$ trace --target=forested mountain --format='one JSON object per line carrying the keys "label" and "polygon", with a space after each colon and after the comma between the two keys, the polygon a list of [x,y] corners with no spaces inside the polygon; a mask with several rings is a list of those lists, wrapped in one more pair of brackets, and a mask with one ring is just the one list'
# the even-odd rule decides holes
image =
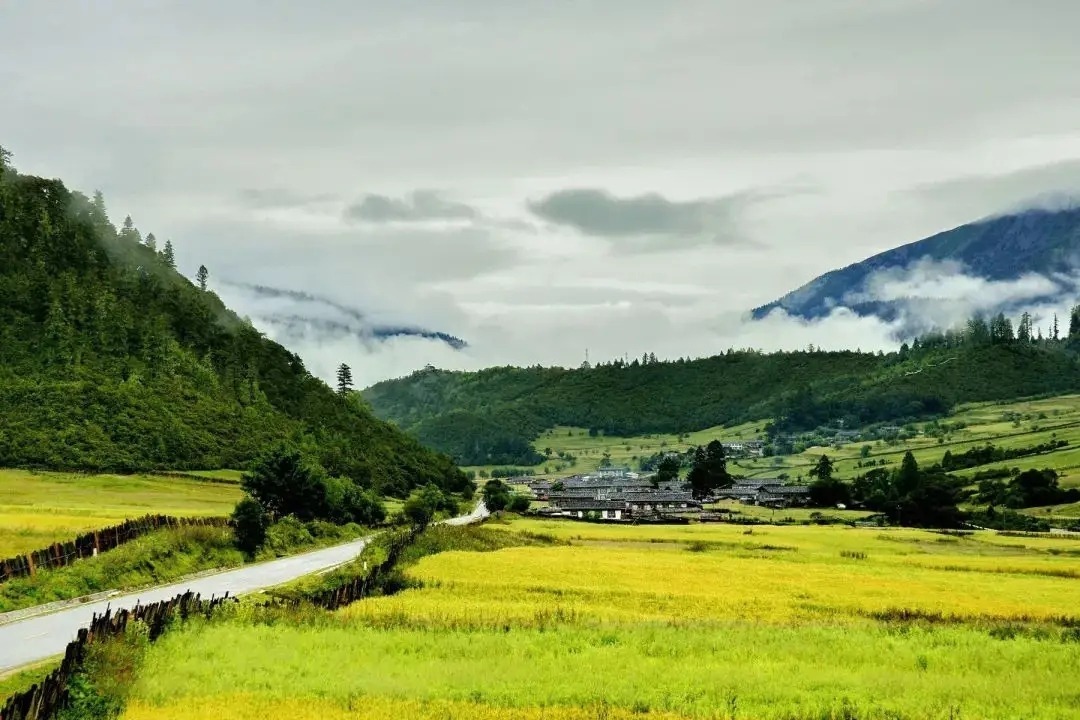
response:
{"label": "forested mountain", "polygon": [[[1074,272],[1080,262],[1080,208],[1059,211],[1032,210],[971,223],[882,253],[850,266],[827,273],[773,302],[754,310],[754,316],[760,319],[776,308],[781,308],[791,315],[808,319],[826,316],[837,306],[847,307],[861,315],[875,315],[893,320],[903,301],[875,298],[873,292],[868,292],[867,281],[879,271],[902,270],[921,260],[959,263],[969,274],[990,280],[1013,280],[1031,272],[1047,276]],[[1058,299],[1051,296],[1043,298],[1028,298],[1029,301]],[[1003,306],[996,309],[1008,312],[1017,308]]]}
{"label": "forested mountain", "polygon": [[[557,425],[583,426],[614,435],[692,431],[712,426],[769,418],[777,432],[808,430],[826,424],[843,422],[845,428],[941,415],[960,402],[993,400],[1080,390],[1080,365],[1073,349],[1080,336],[1067,340],[1020,339],[1004,317],[988,323],[978,319],[962,332],[932,335],[889,354],[807,351],[772,353],[742,351],[694,361],[613,363],[587,369],[529,368],[495,368],[473,373],[426,369],[401,379],[379,383],[363,392],[378,416],[394,421],[465,464],[531,463],[537,460],[526,444],[542,430]],[[1080,315],[1074,321],[1080,331]]]}
{"label": "forested mountain", "polygon": [[373,417],[359,396],[337,394],[307,371],[299,357],[266,338],[231,311],[206,287],[207,271],[201,268],[195,284],[175,271],[172,244],[140,233],[128,217],[119,231],[110,223],[101,194],[91,199],[53,180],[18,173],[0,148],[0,465],[116,470],[240,467],[276,441],[289,439],[314,451],[329,471],[397,496],[426,481],[459,490],[468,481],[448,458],[425,449],[416,439]]}

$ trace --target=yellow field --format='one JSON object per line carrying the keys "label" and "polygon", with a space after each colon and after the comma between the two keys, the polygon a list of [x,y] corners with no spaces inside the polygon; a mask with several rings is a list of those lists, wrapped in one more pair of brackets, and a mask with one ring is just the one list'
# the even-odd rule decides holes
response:
{"label": "yellow field", "polygon": [[1080,718],[1080,638],[1076,600],[1080,571],[1080,541],[1061,538],[1006,537],[985,533],[959,537],[924,531],[805,526],[751,528],[705,525],[637,527],[520,519],[490,528],[552,536],[565,544],[511,547],[489,553],[447,552],[425,558],[408,571],[423,587],[361,602],[320,619],[262,625],[236,619],[169,634],[153,647],[135,685],[126,720],[223,716],[245,718],[507,718],[565,720],[644,717],[659,718]]}
{"label": "yellow field", "polygon": [[14,470],[0,470],[0,558],[35,550],[54,542],[71,539],[79,533],[150,513],[182,516],[227,515],[242,494],[238,485],[184,478],[141,475],[92,475]]}

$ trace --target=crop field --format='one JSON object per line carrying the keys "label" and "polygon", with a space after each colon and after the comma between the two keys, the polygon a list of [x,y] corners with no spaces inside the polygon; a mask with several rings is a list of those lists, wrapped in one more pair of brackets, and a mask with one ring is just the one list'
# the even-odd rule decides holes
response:
{"label": "crop field", "polygon": [[[756,459],[730,459],[729,470],[738,476],[770,478],[779,477],[794,481],[807,481],[807,473],[823,453],[834,460],[837,478],[851,478],[867,470],[859,463],[883,463],[887,467],[897,467],[906,451],[912,451],[920,464],[939,463],[947,450],[955,454],[990,443],[1008,449],[1030,447],[1058,440],[1068,441],[1068,446],[1048,453],[984,465],[955,473],[967,478],[979,471],[1002,468],[1022,470],[1051,468],[1059,471],[1061,487],[1080,487],[1080,396],[1063,396],[1046,399],[1004,403],[987,403],[964,406],[938,424],[920,423],[913,425],[915,436],[899,441],[858,441],[836,446],[808,448],[799,454]],[[725,441],[763,437],[765,420],[731,427],[716,427],[682,436],[660,434],[627,438],[599,436],[591,437],[584,428],[559,427],[545,432],[533,443],[541,453],[551,450],[550,459],[536,469],[538,474],[553,478],[596,469],[607,457],[612,463],[637,467],[641,459],[662,451],[683,451],[716,439]],[[1064,519],[1080,516],[1080,504],[1035,510],[1031,513]],[[578,459],[570,466],[557,456],[568,452]]]}
{"label": "crop field", "polygon": [[699,525],[642,527],[515,519],[488,527],[547,539],[547,543],[483,552],[446,552],[424,558],[407,571],[414,585],[394,595],[362,601],[335,613],[255,624],[242,615],[169,633],[151,648],[138,674],[124,718],[132,720],[218,716],[241,718],[476,718],[570,720],[629,718],[1032,718],[1080,718],[1080,616],[1076,604],[1080,567],[1080,541],[1066,537],[1015,537],[981,533],[961,536],[914,530],[804,526]]}
{"label": "crop field", "polygon": [[150,513],[183,516],[227,515],[242,494],[237,484],[212,482],[191,478],[142,475],[93,475],[15,470],[0,470],[0,558],[41,548],[53,542],[70,539],[79,533]]}

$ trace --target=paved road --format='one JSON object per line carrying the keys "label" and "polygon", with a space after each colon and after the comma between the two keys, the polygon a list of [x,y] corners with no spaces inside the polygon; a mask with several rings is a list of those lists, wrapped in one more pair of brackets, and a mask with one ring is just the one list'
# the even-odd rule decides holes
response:
{"label": "paved road", "polygon": [[[81,627],[88,625],[95,613],[101,614],[110,606],[115,610],[167,599],[190,590],[207,598],[212,595],[239,595],[285,583],[309,574],[330,569],[354,559],[368,543],[371,537],[328,548],[235,569],[182,582],[114,596],[106,600],[93,602],[0,626],[0,673],[62,653]],[[481,503],[471,514],[445,521],[449,524],[460,525],[475,522],[488,514]]]}

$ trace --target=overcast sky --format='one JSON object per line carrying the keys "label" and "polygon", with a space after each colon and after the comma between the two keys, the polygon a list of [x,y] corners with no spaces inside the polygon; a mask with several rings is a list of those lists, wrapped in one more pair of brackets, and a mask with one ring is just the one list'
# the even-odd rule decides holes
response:
{"label": "overcast sky", "polygon": [[[697,356],[735,347],[886,346],[888,330],[876,321],[839,317],[811,327],[780,318],[747,324],[742,315],[829,269],[1051,193],[1075,193],[1080,186],[1080,3],[1075,0],[603,0],[191,1],[49,2],[6,0],[0,4],[0,139],[22,171],[61,177],[76,189],[102,189],[115,223],[130,213],[142,231],[173,239],[181,272],[209,266],[212,286],[231,304],[302,355],[325,378],[338,362],[348,362],[361,385],[427,364],[467,368],[506,363],[570,365],[622,355]],[[419,337],[359,338],[351,330],[383,324],[445,332],[468,341],[466,350]],[[296,292],[270,297],[251,284]]]}

